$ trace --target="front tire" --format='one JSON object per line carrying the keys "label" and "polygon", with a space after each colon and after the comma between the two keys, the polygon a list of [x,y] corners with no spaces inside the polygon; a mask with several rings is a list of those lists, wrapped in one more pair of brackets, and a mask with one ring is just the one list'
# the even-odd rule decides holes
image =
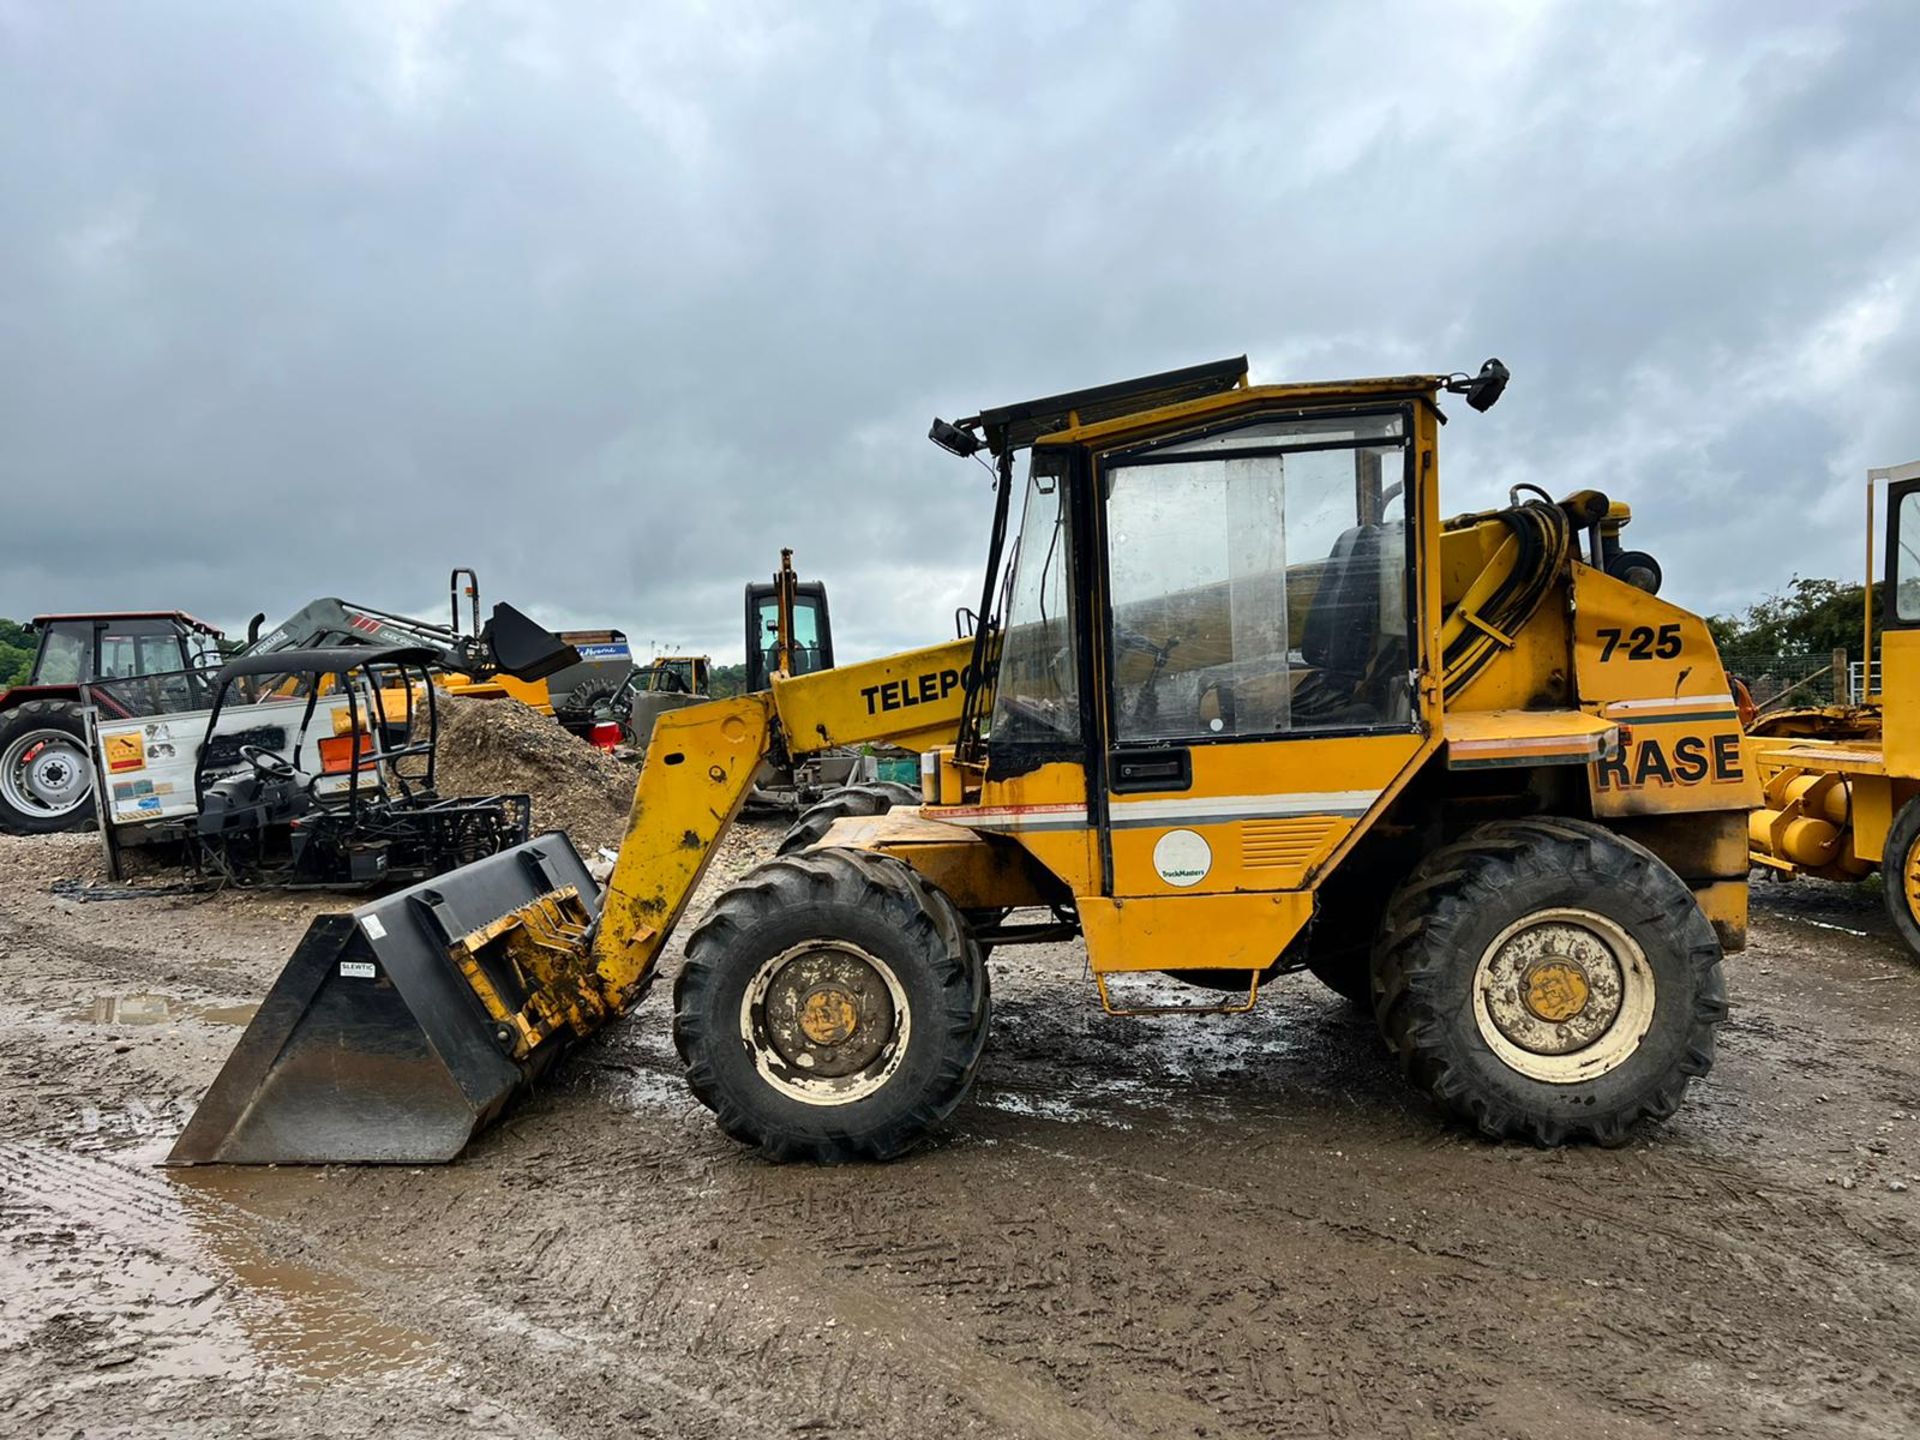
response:
{"label": "front tire", "polygon": [[1406,1075],[1449,1113],[1494,1138],[1524,1138],[1546,1146],[1585,1139],[1607,1145],[1624,1143],[1637,1122],[1665,1119],[1678,1108],[1690,1080],[1711,1069],[1715,1029],[1727,1014],[1720,945],[1686,885],[1649,850],[1596,824],[1563,818],[1482,824],[1429,857],[1403,882],[1389,906],[1373,968],[1375,1014]]}
{"label": "front tire", "polygon": [[27,835],[86,829],[95,819],[96,810],[91,763],[87,753],[85,728],[77,704],[60,700],[28,700],[0,715],[0,829]]}
{"label": "front tire", "polygon": [[756,1146],[771,1159],[829,1163],[891,1159],[907,1151],[954,1110],[971,1086],[984,1046],[990,1009],[985,965],[950,899],[892,856],[828,847],[765,863],[723,894],[687,942],[686,963],[676,981],[674,1036],[692,1090],[730,1137]]}
{"label": "front tire", "polygon": [[803,812],[777,847],[776,854],[783,856],[802,852],[819,844],[830,827],[839,819],[851,817],[870,817],[886,814],[896,805],[920,805],[921,797],[907,786],[891,781],[876,781],[840,787]]}

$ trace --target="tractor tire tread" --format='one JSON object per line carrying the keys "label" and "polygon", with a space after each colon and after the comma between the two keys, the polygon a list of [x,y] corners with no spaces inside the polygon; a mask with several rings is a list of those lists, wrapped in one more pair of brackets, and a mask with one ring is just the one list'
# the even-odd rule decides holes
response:
{"label": "tractor tire tread", "polygon": [[[714,1115],[723,1132],[778,1161],[806,1160],[821,1163],[889,1160],[913,1147],[963,1100],[977,1072],[990,1017],[984,965],[953,902],[904,863],[890,856],[832,847],[773,859],[754,869],[721,896],[687,941],[686,960],[674,984],[674,1041],[693,1093]],[[761,926],[811,910],[878,917],[904,952],[887,960],[921,966],[938,996],[929,1015],[914,1011],[914,1037],[937,1047],[931,1078],[917,1094],[875,1108],[871,1119],[854,1120],[849,1106],[821,1112],[829,1120],[804,1129],[785,1124],[728,1081],[714,1061],[718,1047],[740,1047],[742,1037],[716,1013],[718,989],[739,963],[733,958]]]}
{"label": "tractor tire tread", "polygon": [[[27,700],[0,712],[0,749],[4,747],[15,733],[41,725],[51,724],[72,734],[85,746],[85,729],[79,702],[68,699]],[[23,835],[57,833],[93,828],[97,813],[97,794],[90,793],[87,799],[66,815],[52,821],[45,817],[16,815],[4,801],[0,799],[0,832]]]}
{"label": "tractor tire tread", "polygon": [[1897,932],[1913,955],[1920,956],[1920,921],[1907,899],[1905,873],[1907,861],[1916,843],[1920,843],[1920,796],[1907,801],[1897,813],[1885,839],[1882,865],[1883,897],[1890,917]]}
{"label": "tractor tire tread", "polygon": [[897,804],[920,804],[920,797],[896,782],[869,782],[845,786],[831,792],[802,813],[777,846],[776,856],[786,856],[799,853],[817,846],[833,823],[843,818],[885,815]]}
{"label": "tractor tire tread", "polygon": [[[1588,821],[1554,817],[1488,822],[1428,856],[1389,901],[1373,966],[1375,1017],[1405,1076],[1449,1113],[1492,1139],[1525,1139],[1543,1147],[1584,1140],[1608,1147],[1626,1143],[1639,1123],[1667,1119],[1678,1109],[1692,1079],[1707,1075],[1713,1063],[1715,1029],[1728,1014],[1720,945],[1685,885],[1655,855],[1620,834]],[[1684,1025],[1666,1073],[1610,1104],[1590,1103],[1579,1115],[1557,1114],[1519,1104],[1479,1080],[1461,1050],[1459,1026],[1440,1004],[1441,978],[1448,965],[1461,963],[1451,952],[1449,939],[1517,882],[1546,875],[1597,872],[1618,878],[1641,903],[1636,914],[1611,917],[1624,924],[1674,949],[1692,985]]]}

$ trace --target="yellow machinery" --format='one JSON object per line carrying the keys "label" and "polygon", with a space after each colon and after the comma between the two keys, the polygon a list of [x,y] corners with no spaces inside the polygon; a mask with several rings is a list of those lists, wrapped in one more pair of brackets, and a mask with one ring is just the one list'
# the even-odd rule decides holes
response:
{"label": "yellow machinery", "polygon": [[1869,665],[1866,703],[1797,711],[1780,727],[1762,721],[1747,746],[1764,784],[1764,805],[1750,816],[1751,861],[1784,877],[1808,875],[1845,882],[1882,874],[1888,912],[1908,945],[1920,953],[1920,462],[1869,471],[1867,494],[1867,556],[1864,655],[1872,656],[1875,498],[1884,485],[1886,498],[1885,594],[1880,666]]}
{"label": "yellow machinery", "polygon": [[[674,1036],[692,1088],[727,1132],[777,1158],[888,1158],[910,1147],[966,1095],[988,1032],[988,955],[1080,936],[1098,999],[1112,1013],[1248,1009],[1276,976],[1303,968],[1371,1008],[1406,1074],[1447,1112],[1494,1136],[1619,1142],[1638,1120],[1668,1116],[1708,1066],[1725,1005],[1721,954],[1745,941],[1746,813],[1758,800],[1724,671],[1703,620],[1648,593],[1658,569],[1617,550],[1625,512],[1600,495],[1516,495],[1507,509],[1441,522],[1438,454],[1443,392],[1488,409],[1507,372],[1252,387],[1239,359],[937,422],[931,438],[956,454],[991,453],[1000,485],[976,634],[951,644],[815,674],[774,673],[769,690],[665,713],[656,721],[626,837],[603,893],[562,836],[547,836],[346,915],[317,920],[173,1153],[175,1161],[445,1160],[566,1046],[636,1006],[762,760],[887,739],[923,751],[923,805],[836,821],[813,847],[768,861],[723,892],[689,936],[674,990]],[[1032,452],[1018,537],[1007,544],[1015,456]]]}

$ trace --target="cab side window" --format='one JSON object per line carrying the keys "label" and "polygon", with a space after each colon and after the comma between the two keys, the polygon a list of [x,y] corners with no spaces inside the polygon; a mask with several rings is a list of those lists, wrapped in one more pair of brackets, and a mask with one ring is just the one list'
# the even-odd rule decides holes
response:
{"label": "cab side window", "polygon": [[1895,513],[1895,550],[1892,561],[1895,619],[1900,622],[1920,624],[1920,489],[1910,489],[1899,498]]}
{"label": "cab side window", "polygon": [[1105,466],[1113,727],[1119,742],[1149,743],[1404,726],[1411,723],[1410,620],[1406,582],[1405,418],[1391,415],[1268,421],[1110,458]]}
{"label": "cab side window", "polygon": [[42,685],[75,685],[87,679],[90,666],[91,626],[54,624],[46,633],[32,682]]}

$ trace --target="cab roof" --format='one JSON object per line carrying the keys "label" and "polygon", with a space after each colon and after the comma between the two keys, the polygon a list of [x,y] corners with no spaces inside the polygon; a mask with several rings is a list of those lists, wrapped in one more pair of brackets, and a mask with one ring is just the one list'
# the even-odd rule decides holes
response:
{"label": "cab roof", "polygon": [[59,622],[75,622],[90,623],[120,620],[163,620],[175,622],[186,628],[217,638],[225,638],[219,629],[185,612],[177,611],[144,610],[140,611],[114,611],[44,614],[33,617],[31,624],[37,627]]}
{"label": "cab roof", "polygon": [[997,456],[1036,444],[1098,443],[1126,434],[1251,405],[1316,405],[1399,396],[1432,396],[1448,381],[1446,376],[1415,375],[1259,386],[1250,386],[1247,356],[1241,356],[989,409],[957,423],[960,429],[976,433]]}
{"label": "cab roof", "polygon": [[1092,421],[1084,418],[1036,437],[1035,444],[1104,446],[1143,431],[1159,430],[1202,421],[1211,416],[1244,409],[1299,408],[1417,397],[1431,402],[1448,378],[1436,375],[1399,376],[1243,387],[1220,393]]}
{"label": "cab roof", "polygon": [[960,427],[980,434],[994,454],[1004,454],[1031,445],[1037,438],[1066,428],[1128,416],[1234,390],[1247,385],[1248,357],[1243,356],[988,409],[959,422]]}

